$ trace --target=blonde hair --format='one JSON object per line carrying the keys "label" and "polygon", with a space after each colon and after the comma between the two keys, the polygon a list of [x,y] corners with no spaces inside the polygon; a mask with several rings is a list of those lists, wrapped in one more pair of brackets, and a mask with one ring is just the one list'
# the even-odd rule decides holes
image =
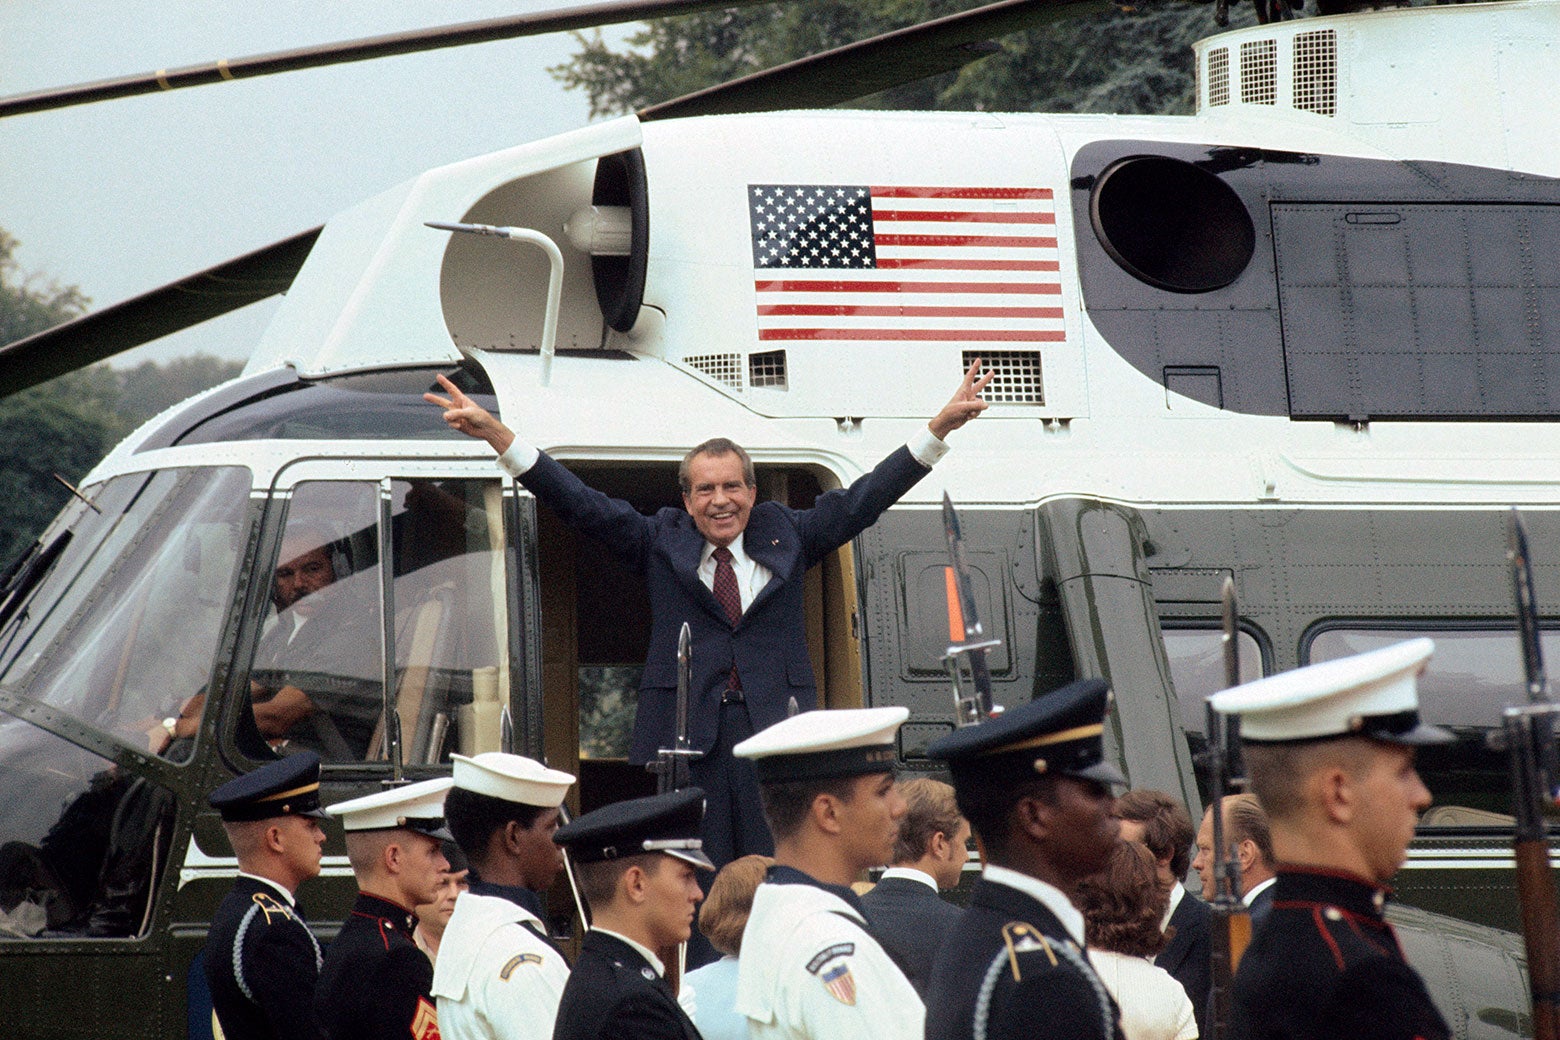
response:
{"label": "blonde hair", "polygon": [[722,954],[737,956],[740,952],[742,937],[752,906],[757,887],[762,883],[768,869],[775,861],[769,856],[747,855],[729,863],[718,872],[700,909],[698,923],[699,929]]}

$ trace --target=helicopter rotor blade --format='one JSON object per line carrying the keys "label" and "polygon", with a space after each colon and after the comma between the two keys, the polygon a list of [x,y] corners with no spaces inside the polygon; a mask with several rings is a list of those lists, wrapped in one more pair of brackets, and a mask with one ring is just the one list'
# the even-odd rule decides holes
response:
{"label": "helicopter rotor blade", "polygon": [[995,3],[881,35],[781,65],[644,108],[637,115],[642,120],[808,108],[825,108],[962,67],[996,51],[995,37],[1107,7],[1102,0],[1001,0]]}
{"label": "helicopter rotor blade", "polygon": [[708,9],[747,6],[773,0],[611,0],[548,11],[468,22],[293,49],[100,80],[94,82],[0,97],[0,118],[120,98],[346,63],[509,39],[694,13]]}
{"label": "helicopter rotor blade", "polygon": [[140,295],[0,347],[0,399],[143,344],[286,291],[323,228],[317,227]]}

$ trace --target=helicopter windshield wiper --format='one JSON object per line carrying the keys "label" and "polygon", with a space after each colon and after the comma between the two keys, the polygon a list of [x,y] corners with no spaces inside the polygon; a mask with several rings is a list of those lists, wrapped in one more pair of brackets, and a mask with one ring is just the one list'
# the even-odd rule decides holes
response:
{"label": "helicopter windshield wiper", "polygon": [[0,591],[0,632],[6,628],[27,596],[41,581],[70,542],[74,532],[67,530],[62,532],[46,547],[40,548],[41,542],[34,542],[33,551],[23,556],[12,569]]}

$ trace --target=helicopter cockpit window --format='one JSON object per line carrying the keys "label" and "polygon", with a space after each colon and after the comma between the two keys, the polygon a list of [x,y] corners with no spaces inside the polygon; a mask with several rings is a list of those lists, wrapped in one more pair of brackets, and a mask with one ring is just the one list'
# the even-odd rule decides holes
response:
{"label": "helicopter cockpit window", "polygon": [[174,794],[103,758],[16,718],[0,721],[0,836],[0,938],[128,938],[146,933],[157,879],[166,865],[176,809]]}
{"label": "helicopter cockpit window", "polygon": [[[1418,748],[1417,767],[1435,801],[1421,819],[1423,826],[1511,826],[1511,788],[1507,757],[1487,746],[1487,735],[1500,727],[1503,708],[1527,701],[1518,636],[1512,629],[1441,628],[1407,621],[1403,627],[1327,627],[1314,632],[1302,648],[1303,661],[1314,663],[1359,653],[1422,635],[1435,640],[1435,652],[1417,684],[1422,718],[1449,730],[1458,738],[1451,744]],[[1555,660],[1560,651],[1560,632],[1545,632],[1541,641],[1546,660]]]}
{"label": "helicopter cockpit window", "polygon": [[[297,383],[280,392],[267,392],[237,406],[199,421],[173,441],[178,445],[264,439],[441,440],[462,438],[442,421],[440,412],[421,401],[423,391],[439,389],[434,378],[437,369],[417,368],[353,374]],[[481,370],[473,366],[457,369],[451,376],[477,402],[498,415],[498,403],[491,384]]]}
{"label": "helicopter cockpit window", "polygon": [[[250,674],[253,720],[260,736],[278,750],[309,748],[331,764],[388,761],[394,749],[386,733],[385,693],[384,594],[380,576],[380,508],[378,483],[310,480],[294,487],[273,573],[271,595]],[[402,761],[410,766],[447,760],[450,751],[476,752],[497,749],[501,690],[508,687],[499,647],[506,644],[504,553],[498,481],[396,480],[390,486],[391,599],[394,612],[392,693],[400,727]]]}
{"label": "helicopter cockpit window", "polygon": [[246,538],[250,479],[247,469],[232,467],[174,470],[124,476],[82,492],[91,505],[77,501],[43,539],[44,551],[67,531],[70,540],[31,588],[15,589],[0,636],[0,684],[45,703],[146,752],[166,752],[171,742],[162,721],[182,712],[197,716],[208,684]]}

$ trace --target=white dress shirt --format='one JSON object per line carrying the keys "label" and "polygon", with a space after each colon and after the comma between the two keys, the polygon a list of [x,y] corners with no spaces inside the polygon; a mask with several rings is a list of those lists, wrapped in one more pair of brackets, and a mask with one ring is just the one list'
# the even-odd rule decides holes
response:
{"label": "white dress shirt", "polygon": [[886,868],[879,881],[897,878],[915,880],[928,886],[935,892],[939,891],[936,879],[925,872],[914,868],[900,867]]}

